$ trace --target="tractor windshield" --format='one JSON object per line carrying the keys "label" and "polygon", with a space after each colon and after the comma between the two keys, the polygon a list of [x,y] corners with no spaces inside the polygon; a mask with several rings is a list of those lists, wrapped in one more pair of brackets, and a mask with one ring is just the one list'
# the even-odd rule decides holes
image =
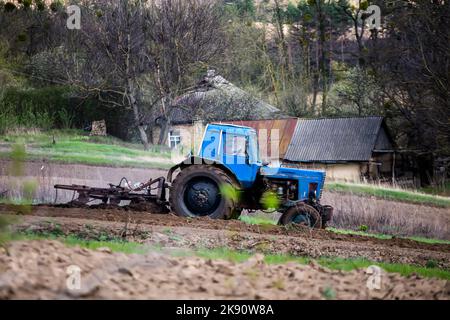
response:
{"label": "tractor windshield", "polygon": [[250,132],[249,137],[249,143],[248,150],[250,161],[254,163],[256,162],[260,162],[259,151],[258,139],[257,138],[256,132]]}

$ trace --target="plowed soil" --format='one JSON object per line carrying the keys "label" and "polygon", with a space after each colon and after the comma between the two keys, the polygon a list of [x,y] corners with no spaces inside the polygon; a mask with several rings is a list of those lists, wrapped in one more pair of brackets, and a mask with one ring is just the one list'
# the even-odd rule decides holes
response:
{"label": "plowed soil", "polygon": [[[424,279],[414,276],[406,278],[396,274],[380,274],[380,281],[372,282],[371,275],[362,270],[347,272],[329,270],[316,265],[300,265],[293,262],[282,265],[268,265],[263,262],[263,256],[258,254],[244,263],[236,263],[220,260],[210,260],[193,257],[175,257],[160,253],[138,254],[127,255],[120,253],[113,253],[104,247],[95,251],[66,246],[56,241],[35,241],[19,242],[15,241],[9,249],[9,255],[4,251],[0,253],[0,299],[130,299],[310,299],[450,299],[450,289],[446,280]],[[71,282],[68,273],[74,276],[74,266],[80,272],[79,287],[76,282]]]}
{"label": "plowed soil", "polygon": [[[450,245],[440,244],[428,244],[400,238],[386,240],[361,236],[336,234],[328,231],[305,228],[289,228],[269,225],[265,226],[250,225],[237,220],[225,221],[206,218],[190,219],[178,217],[171,214],[157,214],[111,209],[62,208],[47,206],[37,206],[32,208],[31,215],[23,216],[22,221],[16,228],[26,230],[52,232],[52,227],[67,235],[73,234],[94,240],[102,235],[125,237],[130,240],[167,247],[194,248],[215,248],[220,247],[264,253],[286,253],[297,256],[319,257],[324,256],[351,258],[365,258],[377,262],[405,263],[423,266],[432,261],[442,268],[450,269]],[[6,214],[17,214],[17,208],[2,205],[0,212]]]}

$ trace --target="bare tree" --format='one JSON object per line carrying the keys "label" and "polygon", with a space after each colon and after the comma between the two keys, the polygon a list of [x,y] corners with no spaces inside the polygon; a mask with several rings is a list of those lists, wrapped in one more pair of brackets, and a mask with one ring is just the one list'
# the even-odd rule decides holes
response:
{"label": "bare tree", "polygon": [[145,23],[149,34],[148,42],[149,50],[148,57],[152,71],[150,75],[154,87],[160,98],[161,113],[163,117],[163,129],[159,138],[159,144],[165,143],[171,122],[171,110],[174,98],[191,88],[196,74],[206,71],[209,64],[223,53],[224,41],[220,12],[216,2],[209,0],[163,0],[149,4],[149,8]]}
{"label": "bare tree", "polygon": [[144,119],[149,110],[145,110],[144,92],[151,92],[152,100],[150,107],[160,106],[166,125],[158,142],[164,144],[170,122],[172,99],[187,89],[193,81],[190,77],[201,69],[207,70],[207,64],[221,52],[222,38],[220,32],[221,20],[214,2],[205,0],[164,0],[151,2],[136,0],[119,0],[111,2],[99,0],[85,4],[82,8],[83,17],[81,30],[74,32],[68,39],[66,45],[66,64],[68,68],[66,75],[68,83],[77,87],[86,94],[94,95],[102,102],[113,107],[121,108],[131,113],[141,141],[147,150],[149,145],[146,129],[149,124]]}
{"label": "bare tree", "polygon": [[59,58],[65,60],[65,81],[78,89],[81,94],[95,96],[106,105],[117,108],[121,108],[128,112],[132,112],[134,123],[145,149],[149,147],[148,139],[142,119],[143,115],[141,100],[140,82],[143,75],[150,70],[147,58],[148,49],[146,44],[145,15],[145,9],[141,1],[121,0],[110,2],[101,0],[82,4],[82,21],[81,30],[71,30],[68,34],[63,51]]}

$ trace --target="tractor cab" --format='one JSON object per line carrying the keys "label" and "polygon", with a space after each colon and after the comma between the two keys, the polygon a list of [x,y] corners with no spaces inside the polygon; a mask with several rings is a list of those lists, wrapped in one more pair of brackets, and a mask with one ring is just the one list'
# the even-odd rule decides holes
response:
{"label": "tractor cab", "polygon": [[206,128],[199,152],[198,156],[204,159],[214,161],[220,163],[233,173],[236,178],[244,188],[250,188],[255,181],[259,169],[262,165],[259,155],[258,141],[256,131],[252,128],[227,124],[209,124]]}

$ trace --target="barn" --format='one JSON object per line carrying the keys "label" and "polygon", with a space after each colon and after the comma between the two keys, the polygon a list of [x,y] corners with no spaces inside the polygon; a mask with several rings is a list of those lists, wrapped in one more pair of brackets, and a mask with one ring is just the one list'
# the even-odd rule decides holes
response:
{"label": "barn", "polygon": [[345,181],[378,180],[392,180],[395,166],[395,156],[394,145],[382,116],[367,117],[328,118],[322,119],[299,119],[283,160],[285,166],[326,170],[328,179]]}

